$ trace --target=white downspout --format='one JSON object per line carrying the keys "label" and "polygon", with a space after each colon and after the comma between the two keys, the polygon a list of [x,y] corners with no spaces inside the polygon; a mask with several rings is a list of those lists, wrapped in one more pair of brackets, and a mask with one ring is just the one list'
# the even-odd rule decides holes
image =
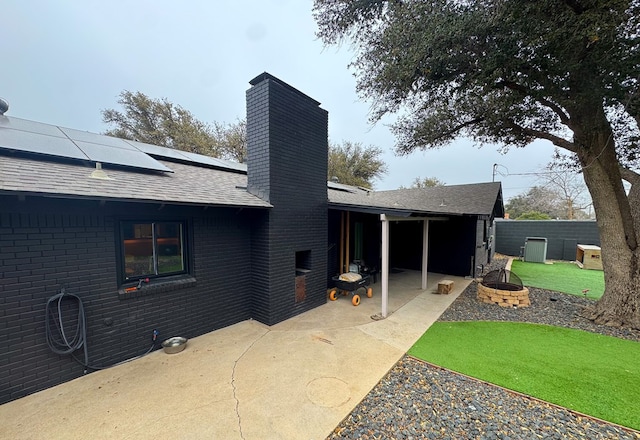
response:
{"label": "white downspout", "polygon": [[381,269],[382,297],[382,317],[387,318],[388,300],[388,292],[389,260],[389,223],[385,214],[381,214],[380,217],[382,224],[382,250],[381,248],[382,265]]}
{"label": "white downspout", "polygon": [[422,287],[421,285],[422,290],[427,290],[427,278],[428,256],[428,246],[429,242],[428,238],[429,226],[429,220],[425,219],[423,222],[423,244],[422,267]]}

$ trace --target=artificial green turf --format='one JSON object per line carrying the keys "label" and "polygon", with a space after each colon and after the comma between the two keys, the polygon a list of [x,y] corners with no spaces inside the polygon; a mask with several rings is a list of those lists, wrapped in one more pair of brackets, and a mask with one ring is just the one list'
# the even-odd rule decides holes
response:
{"label": "artificial green turf", "polygon": [[449,369],[606,420],[640,430],[640,413],[638,405],[640,393],[640,343],[578,330],[543,325],[507,322],[435,322],[409,351],[410,355]]}
{"label": "artificial green turf", "polygon": [[517,275],[522,281],[525,286],[535,287],[583,296],[583,290],[589,289],[586,295],[587,298],[598,299],[603,295],[605,286],[603,271],[580,269],[576,264],[567,262],[555,262],[551,264],[524,262],[518,260],[514,260],[511,267],[511,271]]}

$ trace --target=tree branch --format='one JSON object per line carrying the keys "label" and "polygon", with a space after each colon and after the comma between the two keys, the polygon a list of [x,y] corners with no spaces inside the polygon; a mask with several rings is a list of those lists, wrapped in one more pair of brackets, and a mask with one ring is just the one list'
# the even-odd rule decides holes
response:
{"label": "tree branch", "polygon": [[565,149],[577,154],[578,148],[574,143],[567,140],[558,136],[542,131],[529,128],[523,127],[511,121],[507,121],[507,126],[519,132],[528,136],[543,139],[548,140],[557,146]]}
{"label": "tree branch", "polygon": [[469,126],[477,124],[485,120],[485,117],[478,117],[462,123],[461,123],[449,130],[445,132],[439,137],[444,138],[445,138],[460,131],[461,130]]}
{"label": "tree branch", "polygon": [[543,97],[537,97],[533,94],[532,94],[530,89],[520,84],[516,83],[512,81],[508,81],[504,80],[497,83],[497,85],[505,87],[511,90],[516,91],[526,96],[532,97],[536,101],[552,110],[556,114],[557,114],[563,124],[572,129],[572,122],[570,118],[561,107],[557,104]]}
{"label": "tree branch", "polygon": [[632,185],[636,185],[640,186],[640,174],[632,170],[621,165],[619,168],[620,168],[620,172],[622,179],[626,181]]}

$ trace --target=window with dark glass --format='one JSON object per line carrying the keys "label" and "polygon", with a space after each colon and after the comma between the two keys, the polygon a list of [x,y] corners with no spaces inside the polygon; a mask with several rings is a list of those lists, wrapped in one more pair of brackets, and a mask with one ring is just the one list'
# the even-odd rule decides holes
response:
{"label": "window with dark glass", "polygon": [[186,272],[185,244],[184,240],[185,228],[183,222],[143,222],[127,221],[121,223],[124,272],[125,281],[147,277],[155,277],[178,274]]}

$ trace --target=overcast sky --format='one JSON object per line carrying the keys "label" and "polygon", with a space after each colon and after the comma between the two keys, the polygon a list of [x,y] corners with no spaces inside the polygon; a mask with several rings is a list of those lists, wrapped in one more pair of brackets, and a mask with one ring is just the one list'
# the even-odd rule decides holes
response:
{"label": "overcast sky", "polygon": [[118,108],[117,99],[122,90],[140,91],[153,98],[164,98],[183,107],[205,122],[232,122],[245,116],[245,93],[252,78],[267,71],[320,102],[329,113],[329,137],[334,143],[345,140],[381,147],[388,167],[387,176],[375,183],[376,189],[395,189],[402,185],[408,187],[416,177],[436,177],[448,185],[492,181],[494,164],[498,163],[496,179],[502,181],[505,200],[526,190],[535,183],[534,177],[517,175],[539,170],[550,161],[554,147],[542,142],[501,155],[498,146],[475,147],[464,139],[440,150],[419,151],[403,158],[393,155],[394,138],[387,126],[393,118],[372,126],[369,121],[370,102],[360,100],[355,92],[355,79],[348,65],[353,56],[349,45],[325,48],[315,35],[316,25],[312,16],[312,0],[167,1],[163,0],[106,1],[86,0],[4,0],[2,10],[3,41],[0,45],[0,95],[11,105],[7,115],[98,133],[109,128],[101,121],[101,109]]}

